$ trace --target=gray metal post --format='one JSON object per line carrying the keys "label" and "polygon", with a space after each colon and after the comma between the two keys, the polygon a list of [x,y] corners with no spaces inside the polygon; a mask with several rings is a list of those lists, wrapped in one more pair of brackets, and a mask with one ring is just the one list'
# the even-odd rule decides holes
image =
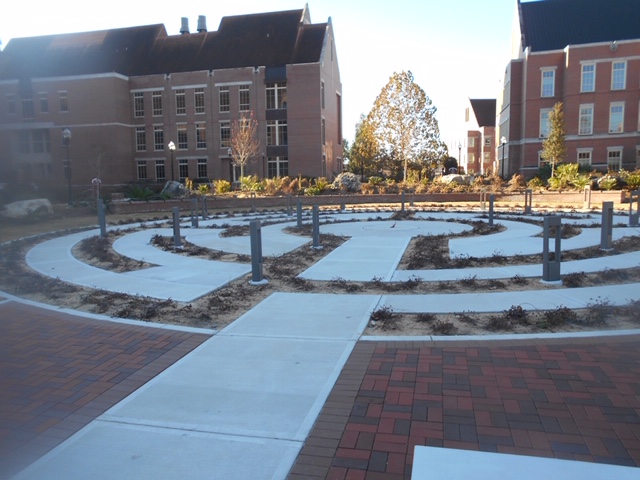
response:
{"label": "gray metal post", "polygon": [[286,196],[287,205],[286,212],[287,216],[291,216],[293,213],[293,203],[291,194],[290,194]]}
{"label": "gray metal post", "polygon": [[[629,207],[629,226],[638,226],[640,214],[640,190],[630,192]],[[637,203],[636,210],[634,214],[633,207],[634,203]]]}
{"label": "gray metal post", "polygon": [[319,209],[318,205],[314,205],[312,212],[312,230],[313,244],[313,248],[319,250],[323,248],[320,244],[319,221]]}
{"label": "gray metal post", "polygon": [[194,229],[199,227],[198,216],[198,201],[197,197],[193,197],[191,201],[191,225]]}
{"label": "gray metal post", "polygon": [[[561,249],[561,216],[548,216],[544,218],[543,242],[543,281],[548,282],[555,282],[560,281]],[[555,244],[555,250],[553,260],[550,259],[549,247],[550,231],[551,227],[556,227]]]}
{"label": "gray metal post", "polygon": [[531,214],[532,212],[532,191],[531,189],[527,189],[526,191],[525,189],[525,207],[524,214]]}
{"label": "gray metal post", "polygon": [[401,193],[401,212],[404,212],[405,210],[405,193],[403,190]]}
{"label": "gray metal post", "polygon": [[98,199],[97,203],[97,207],[98,221],[100,229],[100,237],[104,238],[107,237],[105,207],[104,203],[102,199]]}
{"label": "gray metal post", "polygon": [[182,248],[180,233],[180,213],[178,207],[173,207],[172,210],[173,224],[174,244],[174,248]]}
{"label": "gray metal post", "polygon": [[414,207],[414,193],[411,193],[409,199],[410,197],[410,207]]}
{"label": "gray metal post", "polygon": [[590,209],[591,207],[591,200],[592,192],[591,187],[588,185],[584,187],[583,204],[583,208],[586,209]]}
{"label": "gray metal post", "polygon": [[207,198],[208,197],[204,196],[202,198],[202,219],[204,220],[208,218]]}
{"label": "gray metal post", "polygon": [[489,194],[489,224],[491,227],[494,223],[494,207],[495,195],[491,194],[490,196]]}
{"label": "gray metal post", "polygon": [[613,218],[613,214],[614,202],[603,202],[602,205],[601,237],[601,242],[600,249],[605,250],[612,250],[612,238]]}
{"label": "gray metal post", "polygon": [[251,212],[255,212],[256,210],[256,192],[251,192]]}
{"label": "gray metal post", "polygon": [[482,190],[480,193],[480,205],[481,211],[485,211],[486,207],[487,194],[486,190]]}
{"label": "gray metal post", "polygon": [[344,199],[341,198],[340,207],[340,211],[345,211],[346,207]]}
{"label": "gray metal post", "polygon": [[302,227],[302,204],[301,200],[298,200],[297,205],[297,227],[300,228]]}
{"label": "gray metal post", "polygon": [[250,236],[251,248],[252,270],[252,279],[250,283],[256,285],[267,283],[263,276],[263,263],[262,250],[261,227],[260,220],[252,220],[250,223]]}

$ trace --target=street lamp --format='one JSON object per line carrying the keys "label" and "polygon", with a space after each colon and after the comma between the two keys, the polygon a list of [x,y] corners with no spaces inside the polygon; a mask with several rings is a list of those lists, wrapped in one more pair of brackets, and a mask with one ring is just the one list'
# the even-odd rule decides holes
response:
{"label": "street lamp", "polygon": [[173,181],[175,180],[174,171],[174,159],[175,143],[171,140],[168,145],[169,151],[170,149],[171,161],[171,180]]}
{"label": "street lamp", "polygon": [[500,144],[502,148],[502,152],[501,171],[501,177],[504,181],[504,166],[505,148],[507,143],[507,139],[503,136],[502,135],[500,142]]}
{"label": "street lamp", "polygon": [[66,149],[65,175],[67,179],[68,191],[68,205],[72,207],[73,201],[72,195],[71,178],[71,167],[69,153],[69,149],[71,141],[71,132],[69,128],[65,128],[62,132],[63,145]]}

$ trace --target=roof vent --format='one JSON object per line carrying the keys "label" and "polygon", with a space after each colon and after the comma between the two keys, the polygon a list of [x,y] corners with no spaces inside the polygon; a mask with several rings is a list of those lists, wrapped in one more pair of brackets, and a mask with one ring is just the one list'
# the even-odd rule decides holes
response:
{"label": "roof vent", "polygon": [[201,14],[198,18],[197,29],[198,33],[207,32],[206,21],[206,16],[202,15]]}
{"label": "roof vent", "polygon": [[190,33],[189,31],[188,18],[186,17],[182,17],[181,20],[181,24],[180,33],[182,34],[186,34]]}

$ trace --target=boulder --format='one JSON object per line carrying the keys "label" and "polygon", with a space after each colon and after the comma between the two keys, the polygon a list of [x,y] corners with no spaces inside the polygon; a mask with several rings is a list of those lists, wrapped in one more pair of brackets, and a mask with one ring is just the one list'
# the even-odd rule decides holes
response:
{"label": "boulder", "polygon": [[47,199],[34,199],[32,200],[27,200],[10,203],[4,206],[4,207],[0,213],[3,217],[15,219],[23,219],[32,216],[41,216],[53,214],[53,208],[51,202]]}
{"label": "boulder", "polygon": [[188,193],[184,185],[177,181],[167,181],[161,193],[164,197],[165,195],[171,198],[176,198],[183,197]]}
{"label": "boulder", "polygon": [[352,192],[359,192],[361,188],[361,184],[360,181],[356,175],[350,172],[345,172],[338,175],[335,179],[332,185],[333,189],[340,189],[341,191]]}
{"label": "boulder", "polygon": [[470,177],[468,176],[456,174],[450,174],[448,175],[444,175],[440,177],[440,182],[445,184],[449,184],[468,185],[470,184]]}

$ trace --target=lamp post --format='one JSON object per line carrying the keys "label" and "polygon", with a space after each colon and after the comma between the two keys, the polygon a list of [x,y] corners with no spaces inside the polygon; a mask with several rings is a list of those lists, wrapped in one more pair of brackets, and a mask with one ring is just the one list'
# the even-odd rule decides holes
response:
{"label": "lamp post", "polygon": [[502,148],[502,152],[501,169],[501,177],[504,181],[504,165],[505,151],[505,147],[507,143],[507,139],[503,136],[501,138],[500,144]]}
{"label": "lamp post", "polygon": [[169,151],[170,149],[171,161],[171,180],[173,181],[175,180],[174,171],[174,159],[175,143],[171,140],[168,145]]}
{"label": "lamp post", "polygon": [[73,201],[72,195],[71,176],[71,167],[69,153],[69,149],[71,141],[72,134],[69,128],[65,128],[62,132],[63,145],[66,149],[66,155],[65,172],[67,180],[68,192],[68,205],[72,207]]}

